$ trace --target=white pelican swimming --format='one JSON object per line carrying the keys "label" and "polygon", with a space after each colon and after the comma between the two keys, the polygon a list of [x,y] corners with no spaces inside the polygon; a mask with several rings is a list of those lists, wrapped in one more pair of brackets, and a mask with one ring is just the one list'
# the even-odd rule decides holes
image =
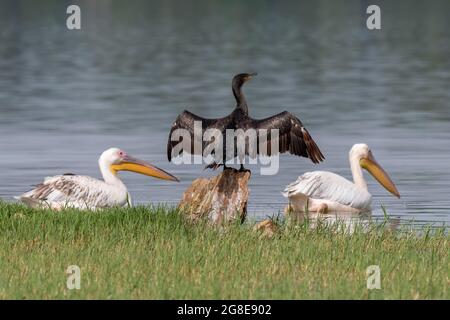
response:
{"label": "white pelican swimming", "polygon": [[388,175],[376,161],[369,147],[365,144],[355,144],[351,149],[349,153],[350,165],[353,178],[353,182],[331,172],[320,171],[308,172],[301,176],[294,182],[288,185],[285,189],[283,195],[289,198],[290,206],[288,209],[298,212],[325,212],[329,211],[340,212],[362,212],[370,210],[372,197],[368,191],[366,182],[363,176],[362,168],[366,169],[384,188],[399,198],[400,194]]}
{"label": "white pelican swimming", "polygon": [[143,161],[130,156],[125,152],[117,148],[110,148],[102,153],[98,162],[104,181],[87,176],[68,174],[55,176],[47,178],[34,189],[16,198],[28,205],[32,207],[41,207],[59,210],[67,207],[93,210],[99,208],[113,207],[118,206],[131,205],[130,197],[126,187],[117,174],[120,171],[130,171],[162,179],[174,181],[179,181],[176,177],[158,168]]}

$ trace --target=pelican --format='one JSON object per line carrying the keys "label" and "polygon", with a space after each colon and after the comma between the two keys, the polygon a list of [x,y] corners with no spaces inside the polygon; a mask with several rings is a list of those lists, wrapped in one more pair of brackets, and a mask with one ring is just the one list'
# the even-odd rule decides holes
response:
{"label": "pelican", "polygon": [[60,210],[67,207],[74,208],[95,210],[99,208],[116,207],[121,207],[127,205],[131,205],[131,199],[126,187],[117,174],[120,171],[130,171],[166,180],[175,181],[179,181],[176,177],[156,167],[129,155],[124,151],[117,148],[110,148],[102,153],[98,161],[99,165],[104,181],[99,180],[88,176],[69,174],[59,175],[46,178],[43,183],[38,184],[33,190],[27,192],[16,198],[31,207],[49,208],[56,210]]}
{"label": "pelican", "polygon": [[[179,129],[183,129],[188,131],[191,137],[191,143],[190,150],[183,150],[193,154],[197,151],[194,147],[195,134],[194,125],[195,120],[201,122],[203,132],[208,129],[216,129],[222,132],[224,139],[223,146],[224,146],[222,163],[212,163],[205,168],[217,169],[220,165],[226,170],[227,153],[225,149],[227,144],[225,140],[226,136],[225,132],[230,129],[246,131],[250,129],[258,130],[268,130],[277,129],[279,133],[279,152],[284,153],[288,152],[295,155],[308,158],[314,163],[318,163],[324,160],[324,156],[311,136],[300,120],[294,115],[286,111],[264,119],[255,119],[250,117],[247,102],[241,89],[244,84],[257,74],[241,73],[233,77],[232,84],[232,91],[236,101],[236,106],[232,113],[225,117],[214,119],[207,119],[196,115],[186,110],[179,115],[172,126],[169,135],[167,147],[167,157],[170,162],[172,158],[172,149],[180,142],[171,140],[173,132]],[[246,155],[249,155],[248,145],[245,149]],[[272,151],[267,149],[267,155],[272,155]],[[246,171],[241,163],[240,171]],[[271,135],[267,138],[267,142],[271,142]],[[257,150],[258,154],[265,151]],[[237,156],[235,149],[234,155]]]}
{"label": "pelican", "polygon": [[339,212],[362,212],[370,210],[372,197],[368,191],[367,184],[363,176],[362,168],[366,169],[385,189],[400,199],[400,194],[389,176],[377,162],[367,144],[355,144],[351,149],[349,153],[350,166],[353,178],[352,182],[332,172],[320,171],[308,172],[299,177],[296,181],[288,185],[285,189],[283,195],[288,198],[290,203],[287,209],[297,212],[319,212],[324,213],[328,211]]}

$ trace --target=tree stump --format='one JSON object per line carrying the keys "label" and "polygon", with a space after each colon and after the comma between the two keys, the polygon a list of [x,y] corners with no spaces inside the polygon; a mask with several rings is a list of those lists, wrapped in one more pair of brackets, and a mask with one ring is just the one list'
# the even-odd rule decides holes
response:
{"label": "tree stump", "polygon": [[235,221],[237,220],[243,222],[245,219],[247,211],[247,205],[249,193],[248,182],[251,175],[250,171],[245,171],[241,172],[235,169],[229,168],[218,175],[209,179],[205,178],[197,178],[187,189],[184,193],[178,207],[187,215],[190,220],[195,221],[199,219],[207,218],[212,224],[220,225]]}

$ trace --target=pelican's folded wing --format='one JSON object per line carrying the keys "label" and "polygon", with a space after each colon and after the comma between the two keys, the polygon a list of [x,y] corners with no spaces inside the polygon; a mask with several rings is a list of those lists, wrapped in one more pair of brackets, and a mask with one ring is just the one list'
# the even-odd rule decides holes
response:
{"label": "pelican's folded wing", "polygon": [[321,171],[315,171],[313,172],[308,172],[299,177],[296,181],[288,185],[285,189],[283,195],[286,197],[290,197],[299,194],[303,194],[311,198],[327,200],[360,209],[366,209],[370,203],[371,195],[366,191],[358,187],[353,183],[341,176],[331,172]]}
{"label": "pelican's folded wing", "polygon": [[49,177],[44,180],[44,182],[38,185],[33,189],[21,195],[18,199],[32,207],[48,207],[58,209],[66,207],[85,208],[92,208],[104,207],[108,205],[108,194],[105,190],[105,183],[99,180],[87,176],[71,175],[58,175],[60,176]]}

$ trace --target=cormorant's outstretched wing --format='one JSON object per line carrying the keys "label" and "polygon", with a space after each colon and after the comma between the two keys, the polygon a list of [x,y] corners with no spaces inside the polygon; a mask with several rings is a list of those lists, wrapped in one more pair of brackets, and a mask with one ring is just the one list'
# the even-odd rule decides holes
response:
{"label": "cormorant's outstretched wing", "polygon": [[262,150],[262,153],[270,155],[272,154],[271,146],[270,142],[272,138],[270,134],[271,129],[279,129],[279,152],[282,153],[288,152],[295,155],[310,158],[314,163],[318,163],[324,160],[323,154],[299,119],[289,112],[283,112],[268,118],[259,120],[253,119],[247,124],[245,129],[252,128],[268,130],[267,146],[267,150]]}
{"label": "cormorant's outstretched wing", "polygon": [[[194,149],[194,139],[197,138],[202,147],[201,153],[208,142],[203,141],[203,134],[206,129],[212,128],[217,129],[224,133],[227,127],[231,120],[231,117],[229,116],[223,118],[213,119],[209,119],[203,118],[185,110],[179,115],[173,124],[170,131],[168,139],[167,148],[167,157],[170,162],[172,158],[172,151],[173,147],[177,145],[181,141],[172,141],[172,135],[174,131],[178,129],[183,129],[190,133],[191,144],[190,149],[186,150],[186,146],[184,144],[183,147],[184,147],[183,152],[186,151],[193,155],[195,151],[198,151]],[[202,135],[197,137],[194,136],[194,121],[200,121],[202,125]]]}

